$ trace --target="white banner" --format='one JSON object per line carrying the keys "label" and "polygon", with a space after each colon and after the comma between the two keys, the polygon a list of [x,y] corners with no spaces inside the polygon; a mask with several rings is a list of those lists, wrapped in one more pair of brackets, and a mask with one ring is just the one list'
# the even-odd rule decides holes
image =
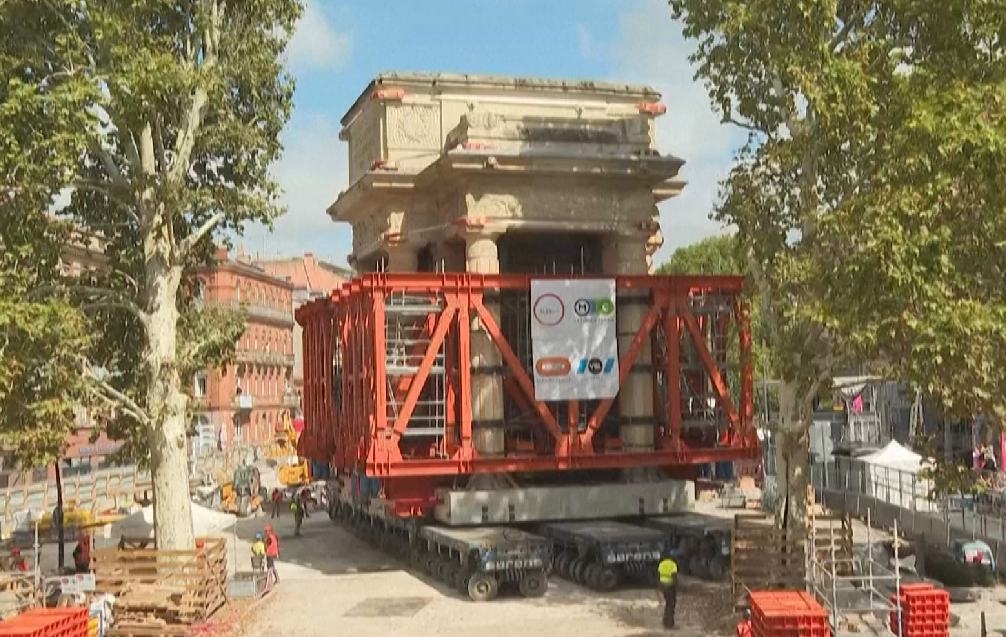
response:
{"label": "white banner", "polygon": [[571,400],[612,398],[617,394],[619,382],[616,310],[616,288],[614,279],[531,280],[531,330],[535,400]]}

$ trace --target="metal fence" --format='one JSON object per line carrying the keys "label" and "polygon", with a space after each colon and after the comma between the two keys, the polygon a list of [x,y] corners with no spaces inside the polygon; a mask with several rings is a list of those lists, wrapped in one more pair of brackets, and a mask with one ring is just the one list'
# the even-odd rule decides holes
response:
{"label": "metal fence", "polygon": [[854,459],[836,458],[836,462],[811,465],[811,479],[818,502],[829,509],[842,512],[865,521],[869,517],[878,526],[890,529],[896,528],[907,537],[925,536],[926,540],[948,548],[957,540],[982,540],[992,547],[998,573],[1006,573],[1006,503],[1002,495],[977,497],[965,495],[933,496],[930,482],[914,472],[878,466]]}

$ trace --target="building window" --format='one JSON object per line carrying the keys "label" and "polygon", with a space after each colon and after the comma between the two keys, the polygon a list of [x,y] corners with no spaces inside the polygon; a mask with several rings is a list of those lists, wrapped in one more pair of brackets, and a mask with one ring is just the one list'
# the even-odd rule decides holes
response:
{"label": "building window", "polygon": [[206,282],[201,278],[196,278],[196,296],[197,300],[201,301],[205,301],[206,293]]}
{"label": "building window", "polygon": [[235,283],[235,299],[238,304],[240,304],[242,296],[241,292],[240,283]]}
{"label": "building window", "polygon": [[206,397],[207,387],[207,380],[205,372],[201,372],[194,375],[194,396],[198,398]]}

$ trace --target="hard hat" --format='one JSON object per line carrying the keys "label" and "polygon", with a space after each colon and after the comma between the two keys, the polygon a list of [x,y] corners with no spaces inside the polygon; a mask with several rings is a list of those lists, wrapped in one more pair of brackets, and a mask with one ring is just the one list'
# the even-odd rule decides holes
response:
{"label": "hard hat", "polygon": [[12,547],[11,554],[12,556],[16,556],[20,555],[20,550],[18,547],[14,547],[13,549]]}
{"label": "hard hat", "polygon": [[255,538],[257,540],[262,540],[264,536],[262,531],[256,533]]}

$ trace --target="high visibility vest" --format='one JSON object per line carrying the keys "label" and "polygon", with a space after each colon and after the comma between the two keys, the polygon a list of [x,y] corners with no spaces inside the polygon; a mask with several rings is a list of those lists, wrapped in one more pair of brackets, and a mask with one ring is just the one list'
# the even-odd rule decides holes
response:
{"label": "high visibility vest", "polygon": [[676,562],[670,558],[664,558],[658,565],[658,569],[659,581],[661,585],[671,586],[675,583],[676,576],[678,569]]}

